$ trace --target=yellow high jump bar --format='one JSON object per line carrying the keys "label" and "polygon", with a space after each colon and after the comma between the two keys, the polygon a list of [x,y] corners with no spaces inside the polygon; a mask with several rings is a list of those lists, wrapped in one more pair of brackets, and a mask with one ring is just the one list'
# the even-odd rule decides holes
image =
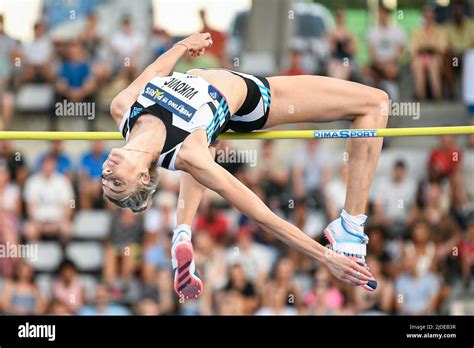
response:
{"label": "yellow high jump bar", "polygon": [[[370,129],[346,129],[324,130],[293,130],[271,131],[260,131],[248,133],[225,133],[220,135],[218,139],[304,139],[323,138],[327,139],[336,138],[359,138],[382,137],[424,136],[453,135],[459,135],[474,134],[474,126],[451,126],[447,127],[430,127],[408,128]],[[44,131],[0,131],[0,140],[8,139],[13,140],[124,140],[120,132],[108,132]]]}

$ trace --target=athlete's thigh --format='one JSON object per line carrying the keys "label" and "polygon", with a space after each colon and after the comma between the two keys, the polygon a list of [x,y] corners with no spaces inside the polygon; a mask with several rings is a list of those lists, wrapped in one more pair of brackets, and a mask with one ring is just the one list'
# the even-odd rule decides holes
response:
{"label": "athlete's thigh", "polygon": [[357,83],[328,77],[303,75],[301,76],[281,76],[268,78],[272,95],[270,111],[265,128],[269,128],[281,124],[309,122],[326,122],[338,120],[351,120],[355,117],[365,114],[369,107],[373,107],[373,103],[378,103],[382,92],[374,88]]}

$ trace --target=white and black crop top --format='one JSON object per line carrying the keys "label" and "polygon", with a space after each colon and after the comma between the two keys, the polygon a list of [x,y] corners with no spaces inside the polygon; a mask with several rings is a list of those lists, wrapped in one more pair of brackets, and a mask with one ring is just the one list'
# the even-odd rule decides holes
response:
{"label": "white and black crop top", "polygon": [[166,169],[175,170],[176,157],[183,142],[188,135],[199,129],[205,129],[207,135],[208,145],[212,144],[220,133],[224,132],[231,115],[225,97],[214,87],[201,77],[174,72],[171,76],[154,78],[148,82],[144,89],[139,95],[137,100],[123,116],[120,126],[120,131],[127,141],[133,125],[141,115],[150,114],[160,118],[166,127],[166,137],[164,146],[158,161],[158,165]]}

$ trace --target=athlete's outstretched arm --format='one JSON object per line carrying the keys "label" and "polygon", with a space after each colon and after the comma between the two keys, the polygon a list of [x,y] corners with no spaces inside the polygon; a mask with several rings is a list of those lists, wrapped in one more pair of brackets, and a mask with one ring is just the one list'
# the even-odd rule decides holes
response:
{"label": "athlete's outstretched arm", "polygon": [[177,43],[170,49],[158,57],[154,62],[147,66],[141,74],[125,89],[118,94],[114,99],[111,104],[110,110],[113,117],[117,124],[120,124],[121,119],[125,110],[135,101],[137,96],[144,88],[150,80],[158,76],[168,76],[180,58],[187,52],[193,56],[198,56],[203,54],[206,48],[208,48],[212,43],[211,37],[209,33],[195,33]]}
{"label": "athlete's outstretched arm", "polygon": [[[274,214],[254,193],[222,167],[215,163],[207,148],[205,133],[201,131],[197,131],[187,138],[178,155],[177,168],[189,173],[202,185],[218,193],[227,200],[244,214],[255,220],[262,229],[273,234],[279,239],[288,245],[326,265],[337,278],[348,283],[359,284],[367,282],[372,277],[365,267],[360,266],[346,257],[338,254],[326,248],[309,237],[296,227]],[[361,274],[359,279],[353,276],[358,272]]]}

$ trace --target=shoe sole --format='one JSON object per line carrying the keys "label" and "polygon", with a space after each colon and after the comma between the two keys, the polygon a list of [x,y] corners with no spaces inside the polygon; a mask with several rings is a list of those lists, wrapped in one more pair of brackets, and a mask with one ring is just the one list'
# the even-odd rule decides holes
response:
{"label": "shoe sole", "polygon": [[176,246],[174,253],[177,261],[177,268],[175,272],[174,283],[174,288],[179,297],[183,296],[185,299],[196,298],[202,293],[203,287],[202,281],[194,274],[190,272],[190,266],[193,261],[193,248],[191,243],[183,242]]}
{"label": "shoe sole", "polygon": [[[360,286],[364,289],[371,292],[376,290],[377,286],[378,285],[376,280],[374,279],[370,279],[367,284],[361,285]],[[326,238],[332,246],[334,243],[334,239],[328,229],[324,229],[324,234]],[[367,268],[368,270],[368,266],[359,259],[358,258],[350,257],[353,261],[354,261],[359,265]]]}

